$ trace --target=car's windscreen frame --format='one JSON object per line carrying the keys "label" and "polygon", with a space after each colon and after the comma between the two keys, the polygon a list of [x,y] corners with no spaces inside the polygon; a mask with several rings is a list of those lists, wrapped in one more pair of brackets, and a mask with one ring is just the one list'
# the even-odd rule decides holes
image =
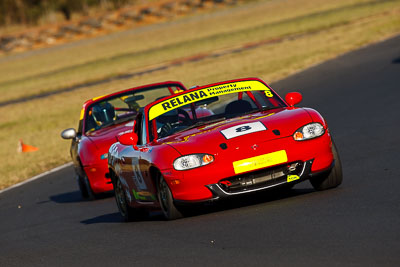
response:
{"label": "car's windscreen frame", "polygon": [[[92,115],[89,113],[93,106],[97,105],[102,102],[108,102],[111,100],[120,98],[125,96],[134,94],[136,95],[144,92],[155,91],[159,89],[163,89],[168,90],[170,95],[187,90],[181,83],[166,83],[164,84],[159,84],[152,86],[148,87],[140,88],[129,89],[122,92],[115,93],[111,95],[95,98],[91,100],[95,100],[85,107],[84,118],[83,120],[82,131],[85,134],[97,131],[110,125],[123,123],[130,120],[134,120],[139,112],[137,112],[131,116],[126,118],[122,118],[121,120],[117,120],[113,123],[106,124],[105,127],[100,127],[96,129],[89,128],[87,124],[88,122],[88,117]],[[156,101],[159,96],[157,93],[153,101],[149,101],[150,103]],[[147,106],[144,105],[140,107]]]}
{"label": "car's windscreen frame", "polygon": [[[194,111],[196,102],[213,97],[213,96],[217,95],[219,96],[237,93],[239,99],[243,98],[243,95],[248,95],[250,99],[256,103],[258,112],[267,109],[261,105],[252,92],[258,92],[263,91],[267,99],[272,99],[276,102],[273,108],[284,107],[288,107],[284,100],[265,83],[261,80],[257,79],[239,79],[241,80],[236,80],[199,87],[169,97],[152,103],[145,108],[146,120],[146,132],[149,133],[148,140],[150,142],[155,139],[158,139],[157,127],[155,119],[163,114],[190,104],[193,119],[197,119]],[[190,96],[191,93],[199,92],[199,94],[202,92],[215,92],[215,88],[220,91],[216,94],[208,95],[202,98],[193,100],[193,98],[186,98],[183,96]],[[220,88],[225,89],[233,88],[233,90],[224,92],[220,90]],[[152,111],[156,107],[156,112]],[[164,110],[160,109],[164,107]],[[187,100],[185,104],[185,99]]]}

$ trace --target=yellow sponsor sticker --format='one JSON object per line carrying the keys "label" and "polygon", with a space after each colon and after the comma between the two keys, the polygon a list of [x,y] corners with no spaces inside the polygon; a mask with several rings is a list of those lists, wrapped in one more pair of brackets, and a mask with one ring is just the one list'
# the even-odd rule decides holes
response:
{"label": "yellow sponsor sticker", "polygon": [[287,175],[287,182],[291,182],[299,179],[301,178],[297,175]]}
{"label": "yellow sponsor sticker", "polygon": [[84,112],[85,112],[84,108],[82,108],[80,114],[80,120],[83,120],[84,116]]}
{"label": "yellow sponsor sticker", "polygon": [[284,163],[288,161],[286,152],[285,150],[282,150],[262,155],[237,161],[233,162],[233,165],[235,173],[237,174],[262,168],[263,168],[279,164]]}
{"label": "yellow sponsor sticker", "polygon": [[274,96],[273,95],[271,91],[270,90],[266,90],[265,93],[266,96],[270,98]]}
{"label": "yellow sponsor sticker", "polygon": [[151,107],[149,111],[149,121],[159,116],[179,107],[201,100],[221,95],[249,91],[256,91],[261,90],[265,91],[268,97],[273,97],[273,95],[269,88],[262,83],[258,81],[240,81],[242,82],[229,83],[211,87],[201,89],[186,93],[180,95],[161,102]]}

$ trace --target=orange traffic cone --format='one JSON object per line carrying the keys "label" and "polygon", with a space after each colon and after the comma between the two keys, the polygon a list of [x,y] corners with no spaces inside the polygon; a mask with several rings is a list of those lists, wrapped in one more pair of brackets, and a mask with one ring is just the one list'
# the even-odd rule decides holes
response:
{"label": "orange traffic cone", "polygon": [[17,151],[20,152],[31,152],[39,150],[40,149],[34,146],[28,145],[27,145],[23,143],[22,139],[20,139],[18,143],[18,147]]}

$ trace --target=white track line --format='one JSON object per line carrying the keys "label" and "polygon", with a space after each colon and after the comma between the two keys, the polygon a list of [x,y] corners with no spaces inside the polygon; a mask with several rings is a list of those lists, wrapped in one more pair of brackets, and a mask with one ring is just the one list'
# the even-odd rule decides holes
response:
{"label": "white track line", "polygon": [[43,177],[47,175],[58,171],[62,169],[72,165],[72,162],[70,162],[65,164],[50,170],[35,176],[17,184],[11,186],[2,190],[0,190],[0,194],[7,191],[17,187],[19,187],[25,184],[33,181]]}

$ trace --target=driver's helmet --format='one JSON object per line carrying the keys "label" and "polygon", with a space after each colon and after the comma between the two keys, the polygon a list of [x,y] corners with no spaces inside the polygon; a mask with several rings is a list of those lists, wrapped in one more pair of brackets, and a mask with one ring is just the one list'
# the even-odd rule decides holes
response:
{"label": "driver's helmet", "polygon": [[102,102],[92,107],[92,115],[94,120],[98,126],[112,122],[115,118],[115,110],[113,106],[108,102]]}

